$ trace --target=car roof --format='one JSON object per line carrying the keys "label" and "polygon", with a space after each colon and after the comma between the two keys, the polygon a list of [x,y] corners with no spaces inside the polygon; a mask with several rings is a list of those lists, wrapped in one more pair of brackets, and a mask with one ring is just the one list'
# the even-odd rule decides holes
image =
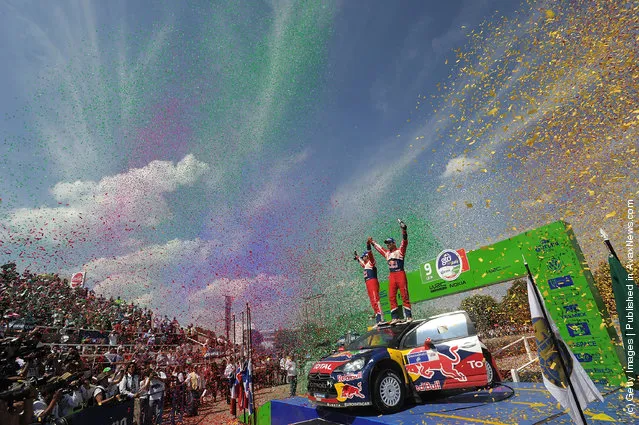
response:
{"label": "car roof", "polygon": [[467,314],[467,312],[463,310],[458,310],[456,311],[444,313],[437,315],[431,316],[427,319],[429,320],[441,317],[458,314]]}

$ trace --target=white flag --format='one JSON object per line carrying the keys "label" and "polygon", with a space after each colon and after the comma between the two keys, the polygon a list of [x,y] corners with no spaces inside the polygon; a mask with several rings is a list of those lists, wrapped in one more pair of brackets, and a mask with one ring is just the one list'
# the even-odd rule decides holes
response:
{"label": "white flag", "polygon": [[[568,385],[572,386],[582,409],[586,408],[588,402],[596,400],[603,401],[603,397],[572,352],[563,342],[555,324],[545,308],[544,304],[540,305],[535,294],[535,287],[528,277],[528,297],[538,350],[539,360],[542,371],[544,385],[551,394],[564,408],[569,409],[570,416],[576,424],[585,425],[578,411],[577,404]],[[554,333],[562,351],[562,357],[566,366],[569,376],[566,376],[560,362],[558,350],[551,336],[551,328]],[[544,318],[544,310],[550,322],[549,324]]]}

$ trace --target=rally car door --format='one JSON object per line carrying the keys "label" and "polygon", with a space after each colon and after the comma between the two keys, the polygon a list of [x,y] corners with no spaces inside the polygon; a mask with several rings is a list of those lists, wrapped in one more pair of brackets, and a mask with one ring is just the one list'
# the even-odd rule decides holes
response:
{"label": "rally car door", "polygon": [[439,354],[435,346],[431,345],[425,346],[423,345],[407,351],[404,357],[405,368],[417,391],[422,391],[437,390],[442,388],[443,383],[439,376],[434,373],[440,369],[440,365]]}
{"label": "rally car door", "polygon": [[472,324],[465,313],[461,312],[454,314],[437,317],[422,324],[408,334],[402,343],[405,355],[405,367],[414,384],[417,391],[424,391],[442,389],[481,386],[487,383],[486,367],[480,341],[476,335]]}

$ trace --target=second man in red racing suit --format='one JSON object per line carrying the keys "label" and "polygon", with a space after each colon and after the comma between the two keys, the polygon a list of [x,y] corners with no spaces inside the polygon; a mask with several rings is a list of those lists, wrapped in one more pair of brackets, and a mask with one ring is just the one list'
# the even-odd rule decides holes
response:
{"label": "second man in red racing suit", "polygon": [[364,277],[367,291],[371,305],[374,311],[377,325],[383,322],[383,317],[381,307],[379,292],[379,284],[377,276],[377,271],[376,264],[370,244],[367,244],[367,249],[360,257],[355,250],[354,255],[354,260],[358,261],[364,270]]}
{"label": "second man in red racing suit", "polygon": [[389,238],[384,241],[386,245],[387,249],[383,248],[369,236],[368,242],[372,244],[379,253],[386,258],[389,266],[389,301],[391,309],[391,317],[394,323],[399,320],[397,297],[397,291],[400,291],[404,312],[404,316],[407,321],[412,321],[412,316],[411,307],[408,290],[407,279],[404,269],[404,259],[408,243],[407,234],[407,225],[402,221],[398,219],[402,232],[402,241],[398,249],[393,238]]}

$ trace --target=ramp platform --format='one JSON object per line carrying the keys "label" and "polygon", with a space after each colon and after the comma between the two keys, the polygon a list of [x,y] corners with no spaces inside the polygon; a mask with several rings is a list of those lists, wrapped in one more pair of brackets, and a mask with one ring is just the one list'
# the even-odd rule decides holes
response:
{"label": "ramp platform", "polygon": [[[568,425],[572,423],[568,414],[563,411],[541,383],[508,383],[488,390],[474,391],[438,397],[425,403],[407,406],[403,411],[390,415],[377,415],[369,408],[351,409],[347,410],[314,406],[308,399],[300,397],[271,401],[271,425],[297,424],[302,425],[332,425],[336,424],[365,425],[391,424],[396,425],[422,424],[453,425],[531,425],[535,424]],[[629,402],[624,399],[625,390],[606,387],[599,387],[605,401],[590,403],[585,411],[589,424],[639,424],[639,417],[624,410]],[[631,403],[636,407],[637,403]]]}

